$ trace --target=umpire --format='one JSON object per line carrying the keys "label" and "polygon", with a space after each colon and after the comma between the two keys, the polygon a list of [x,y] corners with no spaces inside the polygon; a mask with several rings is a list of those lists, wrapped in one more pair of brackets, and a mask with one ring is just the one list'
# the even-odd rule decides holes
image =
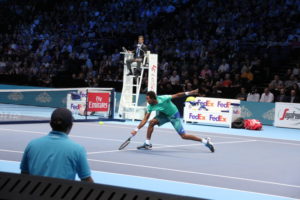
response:
{"label": "umpire", "polygon": [[143,61],[144,56],[147,51],[148,50],[146,45],[144,43],[144,38],[143,36],[139,36],[138,39],[138,44],[136,46],[136,50],[134,52],[134,58],[130,59],[129,58],[126,62],[127,67],[129,71],[128,75],[126,76],[133,75],[132,69],[131,66],[132,63],[135,62],[137,63],[137,68],[135,72],[133,73],[137,76],[140,75],[141,69],[141,64]]}

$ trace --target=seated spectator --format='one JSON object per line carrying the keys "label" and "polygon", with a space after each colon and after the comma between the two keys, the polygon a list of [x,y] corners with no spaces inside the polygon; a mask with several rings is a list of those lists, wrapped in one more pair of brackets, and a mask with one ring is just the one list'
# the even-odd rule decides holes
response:
{"label": "seated spectator", "polygon": [[279,75],[274,75],[274,79],[270,82],[269,87],[270,85],[271,89],[277,89],[279,86],[280,85],[283,83],[280,79]]}
{"label": "seated spectator", "polygon": [[286,88],[294,86],[293,85],[293,84],[297,83],[296,79],[294,75],[290,75],[289,79],[287,79],[284,83],[284,84]]}
{"label": "seated spectator", "polygon": [[286,102],[295,103],[300,103],[300,98],[299,94],[297,94],[296,90],[292,89],[290,92],[290,96],[288,97],[288,101]]}
{"label": "seated spectator", "polygon": [[250,94],[249,92],[247,96],[247,101],[255,102],[259,102],[260,96],[260,94],[258,92],[256,87],[252,87]]}
{"label": "seated spectator", "polygon": [[288,68],[290,69],[287,69],[286,73],[284,75],[284,81],[288,80],[289,78],[290,80],[291,75],[293,75],[292,69]]}
{"label": "seated spectator", "polygon": [[212,91],[209,95],[211,97],[218,98],[222,98],[222,89],[221,91],[219,86],[221,85],[215,85],[217,86],[213,86]]}
{"label": "seated spectator", "polygon": [[298,84],[296,83],[294,83],[291,88],[291,90],[295,90],[298,95],[300,92],[300,88]]}
{"label": "seated spectator", "polygon": [[234,79],[232,83],[231,87],[236,88],[238,88],[242,86],[242,82],[240,77],[240,73],[239,75],[238,73],[234,75]]}
{"label": "seated spectator", "polygon": [[298,63],[293,69],[292,74],[295,76],[299,76],[300,74],[300,64]]}
{"label": "seated spectator", "polygon": [[203,79],[204,78],[207,76],[211,77],[212,76],[212,72],[209,68],[209,65],[207,64],[206,63],[204,67],[201,71],[200,75]]}
{"label": "seated spectator", "polygon": [[248,68],[250,71],[251,68],[249,63],[243,62],[242,63],[241,72],[240,73],[242,74],[246,72]]}
{"label": "seated spectator", "polygon": [[276,102],[288,102],[289,98],[286,94],[286,90],[283,88],[281,88],[280,91],[279,95],[276,97]]}
{"label": "seated spectator", "polygon": [[167,83],[167,85],[165,87],[165,94],[172,94],[173,90],[173,85],[171,83]]}
{"label": "seated spectator", "polygon": [[[296,79],[297,84],[296,82],[296,84],[298,89],[300,90],[300,79],[299,81],[300,76],[297,76]],[[300,92],[300,91],[299,90],[299,92]]]}
{"label": "seated spectator", "polygon": [[112,65],[115,65],[119,62],[120,58],[120,52],[119,54],[118,49],[115,49],[115,51],[113,55],[112,53],[111,62],[112,60]]}
{"label": "seated spectator", "polygon": [[172,85],[172,93],[177,93],[182,92],[182,86],[181,86],[179,81],[177,80],[176,80],[174,85]]}
{"label": "seated spectator", "polygon": [[193,86],[192,83],[191,84],[188,80],[184,85],[183,87],[183,91],[185,92],[193,90]]}
{"label": "seated spectator", "polygon": [[241,74],[241,78],[247,80],[248,83],[253,81],[254,77],[253,73],[251,72],[249,68],[247,68],[244,73]]}
{"label": "seated spectator", "polygon": [[232,81],[230,79],[230,74],[225,74],[225,80],[222,81],[222,86],[225,87],[230,87],[232,83]]}
{"label": "seated spectator", "polygon": [[225,73],[229,72],[230,66],[229,68],[229,64],[226,62],[226,59],[223,59],[221,64],[218,69],[218,72],[222,74]]}
{"label": "seated spectator", "polygon": [[76,173],[82,181],[93,182],[89,165],[87,161],[86,152],[82,146],[72,141],[68,136],[72,128],[73,122],[72,113],[68,109],[62,108],[57,108],[52,114],[50,123],[52,130],[49,134],[40,138],[32,140],[27,146],[24,152],[20,167],[21,169],[21,173],[33,175],[44,176],[73,180],[75,180]]}
{"label": "seated spectator", "polygon": [[179,83],[180,79],[180,78],[178,74],[177,75],[177,71],[173,71],[171,77],[169,79],[172,85],[176,85],[174,84],[178,81]]}
{"label": "seated spectator", "polygon": [[269,88],[265,88],[264,91],[265,92],[261,95],[260,102],[272,102],[274,101],[274,97],[273,92],[272,94],[269,90]]}
{"label": "seated spectator", "polygon": [[232,69],[231,72],[235,73],[239,73],[240,69],[240,67],[238,61],[235,60],[232,65]]}
{"label": "seated spectator", "polygon": [[240,94],[239,92],[236,96],[236,99],[244,101],[246,101],[247,97],[246,89],[243,87],[240,89]]}

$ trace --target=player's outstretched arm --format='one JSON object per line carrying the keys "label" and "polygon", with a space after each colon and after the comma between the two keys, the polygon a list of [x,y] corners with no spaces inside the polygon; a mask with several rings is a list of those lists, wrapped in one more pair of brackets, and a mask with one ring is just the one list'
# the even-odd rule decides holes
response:
{"label": "player's outstretched arm", "polygon": [[172,99],[177,98],[178,98],[191,95],[197,95],[198,93],[198,89],[195,89],[197,90],[193,90],[188,92],[183,92],[177,93],[172,95]]}
{"label": "player's outstretched arm", "polygon": [[149,118],[151,113],[146,113],[143,120],[142,120],[135,130],[131,131],[132,136],[133,135],[136,135],[139,129],[141,129],[147,122]]}

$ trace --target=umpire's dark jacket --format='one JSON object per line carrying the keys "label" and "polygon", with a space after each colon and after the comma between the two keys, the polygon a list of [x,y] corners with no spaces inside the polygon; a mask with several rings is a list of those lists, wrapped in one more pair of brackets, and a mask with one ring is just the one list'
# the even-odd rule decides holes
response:
{"label": "umpire's dark jacket", "polygon": [[143,59],[145,54],[147,53],[148,49],[146,45],[144,44],[138,44],[135,46],[134,57],[135,58],[141,58]]}

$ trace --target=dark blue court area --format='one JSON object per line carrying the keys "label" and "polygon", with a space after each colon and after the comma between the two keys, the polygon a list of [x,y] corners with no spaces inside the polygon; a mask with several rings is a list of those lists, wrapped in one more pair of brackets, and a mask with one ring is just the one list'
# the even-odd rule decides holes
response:
{"label": "dark blue court area", "polygon": [[[300,139],[299,130],[278,128],[266,126],[260,132],[198,125],[185,125],[189,133],[202,137],[210,137],[215,144],[216,152],[211,154],[208,149],[201,144],[191,141],[183,141],[170,126],[155,129],[152,140],[153,150],[136,150],[137,145],[144,143],[146,128],[142,129],[138,135],[134,138],[127,148],[121,151],[117,150],[120,144],[129,136],[129,132],[134,128],[136,123],[129,122],[125,123],[118,123],[106,122],[102,125],[90,122],[88,123],[75,123],[70,138],[81,144],[86,148],[90,165],[93,171],[93,178],[99,183],[163,192],[210,199],[300,199],[300,159],[299,155],[300,147]],[[26,125],[0,125],[0,171],[17,172],[24,148],[30,140],[47,134],[50,129],[49,124],[30,124]]]}

